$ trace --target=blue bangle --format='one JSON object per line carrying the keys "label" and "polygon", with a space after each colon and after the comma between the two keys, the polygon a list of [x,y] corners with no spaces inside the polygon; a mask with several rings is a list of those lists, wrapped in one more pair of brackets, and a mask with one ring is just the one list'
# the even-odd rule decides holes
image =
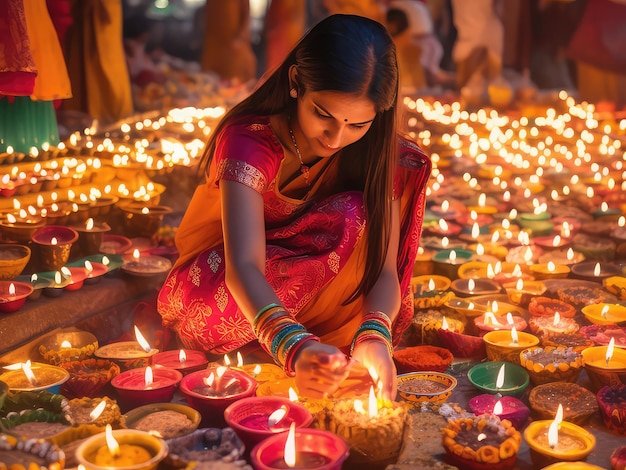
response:
{"label": "blue bangle", "polygon": [[271,346],[270,350],[273,357],[276,357],[280,345],[285,338],[292,333],[301,330],[306,331],[303,325],[299,323],[295,323],[288,325],[281,328],[274,337],[271,342]]}
{"label": "blue bangle", "polygon": [[390,330],[386,326],[380,325],[382,324],[376,322],[366,321],[361,324],[357,330],[354,337],[358,337],[360,333],[366,330],[374,330],[378,332],[390,341],[392,339]]}

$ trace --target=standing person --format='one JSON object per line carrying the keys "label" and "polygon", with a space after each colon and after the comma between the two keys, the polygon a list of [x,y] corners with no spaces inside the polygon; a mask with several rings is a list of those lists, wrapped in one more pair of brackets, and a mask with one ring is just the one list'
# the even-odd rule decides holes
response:
{"label": "standing person", "polygon": [[396,135],[396,111],[398,80],[395,47],[384,25],[370,19],[351,15],[333,15],[321,21],[302,39],[263,84],[226,114],[209,140],[200,166],[206,172],[206,183],[198,187],[177,232],[176,242],[180,255],[159,293],[158,308],[165,325],[175,330],[183,346],[223,354],[256,342],[294,377],[300,394],[317,397],[333,393],[348,373],[348,354],[368,369],[372,366],[380,379],[383,398],[395,399],[396,373],[392,357],[392,340],[396,344],[413,317],[410,278],[419,240],[424,206],[424,190],[432,164],[416,145]]}

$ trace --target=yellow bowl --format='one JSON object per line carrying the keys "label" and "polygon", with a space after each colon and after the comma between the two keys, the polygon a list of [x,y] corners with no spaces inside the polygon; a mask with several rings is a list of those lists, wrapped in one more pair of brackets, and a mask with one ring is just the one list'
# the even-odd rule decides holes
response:
{"label": "yellow bowl", "polygon": [[4,280],[13,279],[20,275],[30,260],[31,254],[31,250],[27,246],[16,244],[0,244],[0,280]]}
{"label": "yellow bowl", "polygon": [[622,276],[611,276],[603,279],[603,285],[606,290],[616,295],[619,299],[623,300],[626,299],[626,277]]}
{"label": "yellow bowl", "polygon": [[581,310],[584,315],[591,323],[603,325],[614,324],[618,324],[622,322],[626,322],[626,306],[620,304],[606,303],[597,303],[584,306]]}
{"label": "yellow bowl", "polygon": [[491,361],[503,361],[510,362],[517,365],[521,365],[520,354],[523,350],[539,345],[539,338],[531,334],[523,332],[518,332],[518,343],[512,342],[512,332],[508,330],[498,330],[486,333],[483,337],[487,354],[487,358]]}
{"label": "yellow bowl", "polygon": [[457,380],[452,376],[444,373],[430,372],[412,372],[398,375],[397,379],[398,385],[398,395],[409,402],[418,403],[426,402],[438,404],[444,403],[451,395],[457,384]]}

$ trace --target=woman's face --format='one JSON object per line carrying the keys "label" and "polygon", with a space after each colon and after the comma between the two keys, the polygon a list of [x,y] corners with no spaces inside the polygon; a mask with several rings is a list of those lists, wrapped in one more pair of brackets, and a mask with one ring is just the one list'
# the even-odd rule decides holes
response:
{"label": "woman's face", "polygon": [[339,150],[361,139],[369,130],[376,115],[374,103],[365,96],[331,91],[307,92],[298,98],[298,108],[297,113],[299,126],[306,139],[310,153],[322,157],[331,156]]}

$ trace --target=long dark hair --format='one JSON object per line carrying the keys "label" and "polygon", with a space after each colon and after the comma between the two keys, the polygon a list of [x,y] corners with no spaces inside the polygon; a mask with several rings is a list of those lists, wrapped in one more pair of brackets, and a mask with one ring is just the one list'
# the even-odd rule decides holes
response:
{"label": "long dark hair", "polygon": [[252,94],[232,108],[220,122],[212,134],[200,163],[202,169],[208,174],[219,133],[231,119],[245,115],[268,115],[294,111],[297,102],[289,96],[289,69],[294,64],[297,68],[297,85],[299,95],[312,91],[334,91],[353,94],[362,94],[374,103],[376,116],[368,132],[358,141],[342,149],[339,155],[339,174],[342,190],[357,189],[363,191],[367,221],[366,229],[367,247],[364,276],[346,303],[351,302],[370,291],[382,271],[390,237],[393,176],[397,160],[396,109],[398,86],[398,75],[395,46],[385,27],[376,21],[361,16],[337,14],[327,17],[314,26],[299,42],[286,58]]}

